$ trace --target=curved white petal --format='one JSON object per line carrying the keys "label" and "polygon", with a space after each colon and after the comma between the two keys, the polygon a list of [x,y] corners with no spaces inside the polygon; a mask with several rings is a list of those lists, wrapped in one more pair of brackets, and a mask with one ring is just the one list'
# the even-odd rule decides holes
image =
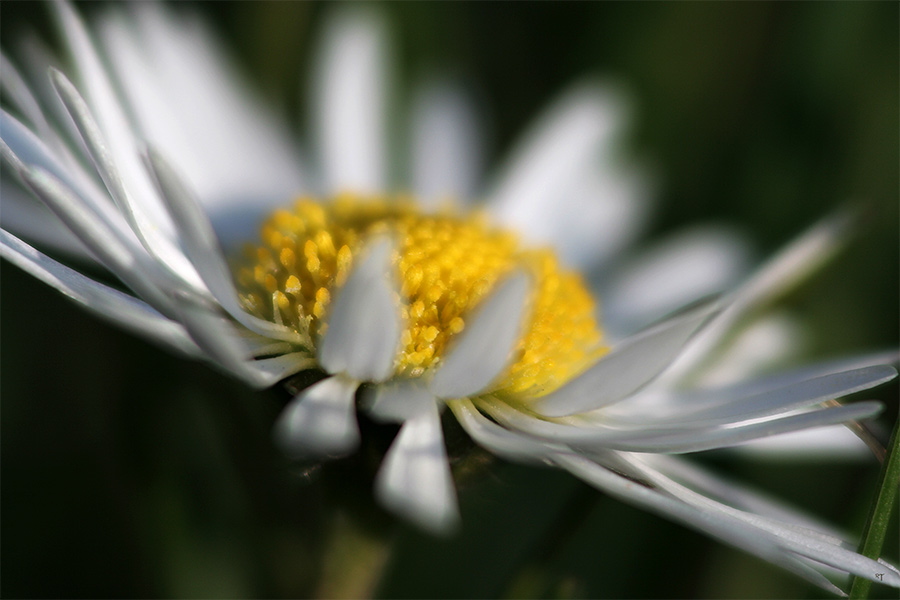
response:
{"label": "curved white petal", "polygon": [[725,291],[746,275],[750,262],[749,244],[741,233],[723,226],[706,225],[694,227],[677,233],[647,249],[621,266],[602,294],[604,321],[620,333],[638,328],[700,298]]}
{"label": "curved white petal", "polygon": [[455,489],[444,445],[440,416],[436,404],[430,402],[429,409],[405,422],[387,453],[375,481],[375,493],[379,500],[389,509],[428,530],[440,533],[449,533],[458,526],[459,516]]}
{"label": "curved white petal", "polygon": [[413,418],[430,409],[429,404],[435,404],[438,400],[418,378],[410,380],[398,380],[387,382],[377,386],[368,402],[367,411],[375,420],[383,422],[394,422],[401,423]]}
{"label": "curved white petal", "polygon": [[464,331],[457,338],[429,384],[429,389],[435,396],[446,399],[467,397],[483,392],[503,373],[509,362],[513,351],[519,342],[531,284],[528,275],[523,272],[517,272],[495,285],[496,289],[482,304],[475,315],[471,317]]}
{"label": "curved white petal", "polygon": [[[204,21],[189,10],[172,10],[162,3],[146,2],[129,6],[130,14],[109,9],[101,14],[98,29],[112,67],[136,119],[136,125],[143,135],[181,167],[225,242],[231,242],[234,235],[250,233],[265,213],[275,206],[283,204],[303,190],[303,170],[301,161],[286,125],[245,83]],[[243,228],[232,221],[242,216]]]}
{"label": "curved white petal", "polygon": [[[618,90],[593,82],[582,82],[568,91],[546,111],[515,149],[488,193],[490,212],[497,221],[518,231],[534,243],[552,243],[562,249],[564,259],[578,261],[584,257],[582,248],[603,247],[597,238],[618,224],[603,222],[606,215],[603,194],[614,191],[612,195],[634,201],[636,210],[644,197],[640,178],[630,173],[621,177],[614,169],[597,171],[598,165],[615,162],[617,135],[626,122],[625,101]],[[622,225],[630,224],[627,218]]]}
{"label": "curved white petal", "polygon": [[[123,185],[134,198],[141,214],[166,238],[173,239],[174,227],[166,215],[161,204],[153,192],[152,186],[140,163],[138,149],[131,125],[86,27],[72,6],[65,2],[54,2],[53,11],[63,33],[63,38],[73,59],[83,94],[109,149],[110,155],[115,157],[116,166]],[[59,82],[55,81],[57,92],[60,88]]]}
{"label": "curved white petal", "polygon": [[768,437],[730,448],[730,450],[750,459],[760,459],[773,462],[811,462],[820,463],[824,461],[860,461],[873,460],[873,452],[860,438],[844,425],[831,426],[792,432]]}
{"label": "curved white petal", "polygon": [[37,244],[41,247],[49,248],[71,257],[75,257],[83,263],[90,263],[94,260],[82,243],[67,229],[61,223],[49,209],[19,186],[10,182],[8,178],[3,178],[0,182],[0,196],[3,200],[0,204],[0,226],[18,236]]}
{"label": "curved white petal", "polygon": [[470,399],[450,400],[448,404],[459,422],[475,442],[491,452],[508,460],[525,463],[543,463],[552,450],[561,450],[562,448],[548,444],[506,429],[482,415]]}
{"label": "curved white petal", "polygon": [[120,156],[114,156],[85,102],[74,87],[62,73],[54,70],[51,75],[54,86],[72,118],[94,164],[115,203],[147,251],[157,258],[160,264],[169,269],[189,285],[203,287],[193,267],[175,244],[179,237],[167,214],[152,209],[147,211],[147,203],[141,204],[132,190],[127,189],[118,164],[123,164]]}
{"label": "curved white petal", "polygon": [[157,264],[139,250],[132,247],[127,238],[83,204],[75,194],[50,174],[40,168],[31,168],[20,172],[27,184],[51,209],[95,256],[100,262],[153,307],[169,317],[175,312],[173,302],[162,287],[168,280]]}
{"label": "curved white petal", "polygon": [[586,371],[559,389],[534,401],[531,406],[535,411],[548,416],[564,416],[595,409],[621,400],[653,379],[677,357],[688,341],[716,312],[718,304],[708,304],[676,317],[671,318],[656,326],[623,341]]}
{"label": "curved white petal", "polygon": [[330,373],[347,373],[356,380],[379,382],[391,376],[394,360],[399,346],[402,323],[396,293],[391,261],[392,246],[389,240],[382,238],[371,243],[364,252],[361,262],[354,266],[344,286],[338,290],[327,319],[328,329],[318,348],[318,357],[323,368]]}
{"label": "curved white petal", "polygon": [[359,6],[343,6],[332,14],[325,27],[313,74],[313,130],[319,145],[324,192],[329,195],[341,191],[369,193],[382,193],[386,190],[387,174],[386,157],[388,153],[386,116],[387,110],[388,71],[386,26],[379,14]]}
{"label": "curved white petal", "polygon": [[202,281],[225,311],[250,330],[281,340],[299,341],[299,335],[288,328],[247,314],[240,306],[228,266],[223,257],[218,240],[207,217],[195,197],[161,155],[149,147],[146,156],[147,166],[173,219],[177,224],[188,256]]}
{"label": "curved white petal", "polygon": [[164,317],[142,301],[90,279],[44,255],[4,230],[0,230],[0,255],[38,279],[58,290],[96,315],[102,318],[176,352],[194,357],[201,355],[199,349],[190,338],[181,325]]}
{"label": "curved white petal", "polygon": [[882,581],[896,587],[900,584],[900,576],[893,567],[861,556],[811,531],[783,524],[725,506],[680,487],[652,469],[644,467],[640,471],[656,486],[662,486],[663,490],[633,482],[584,457],[569,455],[556,455],[553,461],[604,492],[710,534],[727,542],[790,570],[831,591],[842,595],[841,591],[822,576],[811,570],[809,566],[823,564],[876,581]]}
{"label": "curved white petal", "polygon": [[359,432],[356,420],[354,400],[358,382],[339,376],[333,376],[318,382],[299,393],[282,412],[275,427],[276,440],[287,454],[299,458],[315,455],[339,456],[351,453],[359,445]]}
{"label": "curved white petal", "polygon": [[483,152],[480,142],[480,135],[474,104],[462,91],[448,82],[433,81],[419,86],[413,99],[412,111],[411,138],[412,186],[418,200],[426,207],[439,206],[442,201],[452,200],[465,204],[472,200],[482,170]]}
{"label": "curved white petal", "polygon": [[722,301],[726,308],[690,346],[658,384],[671,386],[691,376],[719,345],[724,338],[733,331],[734,326],[751,311],[769,302],[796,286],[830,259],[846,238],[852,222],[852,214],[838,213],[819,222],[765,263],[743,284]]}

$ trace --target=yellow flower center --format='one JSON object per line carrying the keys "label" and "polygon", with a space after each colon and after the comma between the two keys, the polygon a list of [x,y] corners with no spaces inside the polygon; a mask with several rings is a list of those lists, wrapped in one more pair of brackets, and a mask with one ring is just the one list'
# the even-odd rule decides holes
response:
{"label": "yellow flower center", "polygon": [[300,198],[291,210],[276,211],[262,227],[260,246],[247,245],[233,268],[244,308],[259,317],[295,328],[312,356],[316,341],[326,332],[329,303],[349,274],[355,256],[373,233],[389,233],[397,244],[391,260],[396,265],[405,322],[400,351],[395,361],[396,376],[412,378],[438,366],[454,336],[463,330],[474,310],[490,294],[494,284],[517,266],[531,273],[535,286],[528,320],[511,366],[495,392],[511,398],[529,398],[547,393],[564,383],[605,350],[599,346],[601,336],[594,317],[594,302],[578,274],[562,271],[554,254],[547,249],[524,249],[513,234],[490,227],[483,217],[454,215],[449,212],[424,215],[412,202],[374,200],[345,195],[328,204]]}

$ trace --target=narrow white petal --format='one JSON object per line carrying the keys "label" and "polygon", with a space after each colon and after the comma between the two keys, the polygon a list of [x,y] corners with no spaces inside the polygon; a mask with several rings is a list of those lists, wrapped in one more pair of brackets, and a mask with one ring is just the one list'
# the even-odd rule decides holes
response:
{"label": "narrow white petal", "polygon": [[[731,427],[659,429],[636,433],[631,439],[622,439],[618,441],[602,440],[601,446],[637,452],[687,453],[730,447],[745,442],[780,434],[875,417],[884,408],[879,402],[865,401],[848,405],[815,410],[772,420]],[[591,444],[587,443],[583,447],[587,447]]]}
{"label": "narrow white petal", "polygon": [[345,372],[355,379],[362,381],[383,381],[391,375],[395,356],[399,346],[402,323],[396,296],[391,259],[392,248],[389,240],[382,238],[370,244],[363,254],[361,262],[354,266],[344,286],[338,291],[328,316],[328,329],[318,348],[320,362],[324,369],[331,373]]}
{"label": "narrow white petal", "polygon": [[436,404],[431,402],[428,409],[405,423],[387,453],[375,481],[375,493],[380,502],[395,513],[408,519],[428,530],[439,533],[448,533],[458,526],[459,516],[455,489],[444,445],[440,417]]}
{"label": "narrow white petal", "polygon": [[815,559],[821,562],[830,555],[836,559],[827,561],[844,572],[856,573],[875,581],[877,572],[887,571],[887,566],[877,570],[879,563],[840,548],[809,540],[817,548],[811,552],[791,552],[801,546],[793,540],[784,538],[771,531],[737,518],[734,513],[715,510],[710,506],[700,507],[686,503],[683,499],[670,497],[653,488],[637,484],[610,471],[586,458],[572,455],[558,455],[553,458],[556,463],[597,488],[613,496],[712,535],[726,542],[800,575],[832,592],[842,594],[833,584],[810,570],[809,563],[799,558],[815,554]]}
{"label": "narrow white petal", "polygon": [[832,257],[847,235],[851,221],[850,214],[839,213],[819,223],[790,244],[766,263],[740,287],[723,300],[727,307],[695,341],[660,382],[670,385],[689,377],[734,329],[735,324],[753,310],[769,302],[796,286]]}
{"label": "narrow white petal", "polygon": [[721,226],[707,225],[694,227],[677,233],[656,244],[619,267],[617,276],[610,281],[603,295],[604,322],[615,323],[618,331],[632,331],[700,298],[725,291],[745,276],[750,264],[749,244],[744,236],[737,231]]}
{"label": "narrow white petal", "polygon": [[777,435],[757,440],[731,448],[732,451],[740,453],[742,457],[777,462],[811,462],[820,463],[824,461],[873,461],[873,451],[854,433],[844,425],[832,426]]}
{"label": "narrow white petal", "polygon": [[0,137],[3,143],[0,147],[5,161],[16,171],[20,171],[26,166],[37,166],[46,170],[62,181],[98,210],[102,206],[107,214],[112,213],[111,204],[106,196],[88,178],[84,172],[71,168],[34,133],[4,110],[0,110]]}
{"label": "narrow white petal", "polygon": [[52,71],[51,76],[55,87],[74,122],[102,179],[115,202],[144,247],[166,267],[188,284],[203,289],[199,277],[193,267],[173,241],[179,236],[168,237],[164,232],[174,230],[173,225],[164,213],[152,210],[148,211],[125,185],[117,165],[121,160],[114,159],[103,135],[84,101],[73,86],[60,71]]}
{"label": "narrow white petal", "polygon": [[429,410],[430,405],[434,404],[439,400],[417,379],[411,380],[395,380],[377,386],[370,398],[367,409],[370,415],[377,421],[402,423],[417,416],[423,412]]}
{"label": "narrow white petal", "polygon": [[588,370],[554,392],[537,399],[531,407],[539,413],[550,416],[564,416],[595,409],[621,400],[652,380],[677,357],[687,342],[711,317],[717,309],[718,304],[707,304],[686,314],[671,318],[656,326],[623,341]]}
{"label": "narrow white petal", "polygon": [[482,167],[483,154],[480,142],[480,134],[472,102],[461,90],[447,82],[430,82],[419,87],[413,99],[411,152],[412,170],[412,185],[418,199],[426,206],[438,206],[443,201],[452,200],[462,203],[472,200]]}
{"label": "narrow white petal", "polygon": [[107,143],[110,155],[115,157],[116,165],[124,186],[149,223],[160,230],[161,234],[171,240],[174,233],[172,225],[167,218],[160,203],[154,196],[151,184],[141,166],[135,138],[129,121],[112,85],[87,29],[72,6],[65,2],[55,2],[53,11],[63,33],[63,38],[74,61],[87,102]]}
{"label": "narrow white petal", "polygon": [[326,26],[313,77],[314,128],[321,152],[324,192],[331,193],[345,190],[367,193],[382,193],[385,189],[387,170],[386,102],[388,69],[385,26],[378,13],[355,6],[336,11]]}
{"label": "narrow white petal", "polygon": [[176,316],[196,343],[205,354],[205,358],[219,367],[222,371],[256,389],[261,389],[272,386],[279,381],[277,374],[270,373],[265,367],[257,368],[252,358],[252,352],[243,344],[240,336],[235,333],[233,323],[219,315],[215,306],[206,305],[197,297],[179,297],[176,306]]}
{"label": "narrow white petal", "polygon": [[782,365],[791,364],[802,355],[809,338],[809,330],[803,326],[802,322],[787,310],[765,311],[765,313],[749,322],[747,326],[738,330],[704,366],[702,375],[693,384],[699,387],[712,387],[750,379],[761,373],[778,370]]}
{"label": "narrow white petal", "polygon": [[519,341],[531,285],[528,274],[517,272],[495,285],[496,290],[480,305],[476,314],[468,320],[465,330],[457,336],[446,357],[429,384],[429,390],[438,397],[447,399],[467,397],[483,392],[504,372]]}
{"label": "narrow white petal", "polygon": [[285,327],[258,318],[248,314],[238,304],[237,295],[228,266],[223,257],[218,240],[206,215],[193,194],[160,154],[150,147],[146,155],[147,166],[155,181],[173,219],[178,225],[186,252],[203,281],[220,305],[234,318],[248,328],[260,334],[282,340],[295,341],[300,339],[297,333]]}
{"label": "narrow white petal", "polygon": [[[848,573],[858,575],[874,581],[882,581],[878,574],[882,574],[883,582],[900,588],[900,572],[896,568],[881,561],[876,561],[860,555],[844,546],[850,546],[843,540],[822,532],[807,528],[792,522],[785,522],[736,509],[722,504],[695,492],[671,480],[655,469],[643,466],[641,474],[651,482],[676,498],[707,513],[721,515],[749,525],[764,534],[770,534],[777,545],[787,551]],[[639,457],[625,456],[633,466],[640,468],[643,462]]]}
{"label": "narrow white petal", "polygon": [[218,235],[227,242],[234,239],[234,235],[252,233],[265,213],[275,206],[283,204],[303,189],[302,165],[288,128],[250,88],[241,77],[206,22],[189,10],[173,10],[161,3],[146,2],[129,5],[130,14],[109,11],[101,15],[99,28],[110,62],[134,113],[143,137],[161,149],[185,173],[215,225]]}
{"label": "narrow white petal", "polygon": [[98,259],[124,283],[155,308],[170,317],[174,312],[172,302],[159,285],[167,280],[157,264],[135,250],[101,218],[90,210],[68,189],[50,174],[40,169],[28,169],[21,173],[32,189]]}
{"label": "narrow white petal", "polygon": [[76,258],[84,265],[95,261],[81,242],[67,229],[63,225],[48,208],[21,187],[4,177],[0,182],[0,226],[14,234],[35,243],[40,247],[47,248],[67,256]]}
{"label": "narrow white petal", "polygon": [[300,458],[311,456],[341,456],[353,452],[359,444],[359,433],[355,411],[355,394],[359,382],[338,376],[322,380],[299,393],[282,412],[275,427],[276,440],[288,455]]}
{"label": "narrow white petal", "polygon": [[96,315],[104,319],[176,352],[190,356],[198,356],[202,353],[187,334],[182,326],[164,317],[140,300],[97,282],[53,260],[5,231],[0,230],[0,255],[38,279],[58,290]]}
{"label": "narrow white petal", "polygon": [[508,460],[526,463],[541,463],[554,447],[544,442],[540,442],[504,428],[483,416],[469,399],[448,401],[449,406],[460,423],[475,442],[491,452]]}
{"label": "narrow white petal", "polygon": [[631,165],[622,165],[620,160],[601,157],[593,161],[558,190],[555,202],[548,211],[551,215],[538,215],[527,228],[534,243],[553,245],[564,262],[585,274],[601,268],[609,268],[613,259],[641,233],[649,216],[653,183],[648,173]]}
{"label": "narrow white petal", "polygon": [[673,480],[710,498],[742,510],[823,533],[827,536],[837,539],[846,537],[831,526],[776,499],[703,468],[695,463],[676,456],[641,454],[641,461]]}
{"label": "narrow white petal", "polygon": [[667,418],[666,423],[688,423],[692,426],[720,423],[735,422],[764,417],[815,404],[826,400],[840,398],[882,384],[897,377],[897,371],[889,365],[878,365],[844,372],[826,375],[799,382],[792,383],[785,387],[737,399],[729,398],[727,402],[695,411],[688,409],[679,415]]}
{"label": "narrow white petal", "polygon": [[591,82],[582,82],[571,89],[552,105],[517,146],[488,194],[490,211],[498,221],[521,232],[534,242],[563,242],[564,223],[591,203],[600,201],[576,190],[566,194],[573,182],[584,181],[584,175],[602,159],[609,160],[614,153],[616,136],[624,122],[624,101],[614,89]]}

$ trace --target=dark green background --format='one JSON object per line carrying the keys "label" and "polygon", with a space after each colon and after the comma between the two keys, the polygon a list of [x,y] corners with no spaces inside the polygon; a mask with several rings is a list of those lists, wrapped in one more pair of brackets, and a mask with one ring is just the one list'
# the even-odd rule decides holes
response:
{"label": "dark green background", "polygon": [[[402,3],[382,5],[394,29],[399,71],[397,98],[408,97],[411,81],[433,69],[454,76],[473,88],[489,112],[489,159],[495,164],[526,125],[564,86],[587,74],[611,75],[628,85],[636,102],[631,149],[660,176],[652,234],[697,221],[726,220],[747,230],[764,256],[824,215],[852,200],[861,205],[866,218],[854,243],[824,273],[789,298],[788,307],[811,324],[813,357],[898,346],[898,3]],[[276,392],[254,393],[201,365],[181,361],[88,317],[57,295],[4,263],[2,267],[2,595],[7,596],[301,596],[313,594],[321,562],[321,543],[336,512],[356,514],[379,535],[393,527],[389,519],[371,505],[366,486],[372,470],[363,458],[301,475],[270,446],[269,430],[284,399]],[[590,490],[564,473],[495,463],[468,479],[461,494],[465,530],[459,539],[438,542],[400,525],[389,536],[396,548],[378,590],[381,596],[706,597],[817,597],[822,594],[776,568]],[[307,69],[312,39],[326,7],[308,2],[195,4],[213,20],[254,82],[298,116],[305,107],[298,89]],[[719,458],[712,464],[859,533],[878,469],[872,465],[752,465]],[[0,36],[7,52],[27,26],[48,33],[45,7],[37,3],[4,2],[0,11]],[[896,414],[897,385],[867,394],[889,402],[887,425]],[[383,444],[387,432],[374,431],[374,445]],[[103,6],[82,5],[87,15]],[[897,559],[896,538],[888,554]]]}

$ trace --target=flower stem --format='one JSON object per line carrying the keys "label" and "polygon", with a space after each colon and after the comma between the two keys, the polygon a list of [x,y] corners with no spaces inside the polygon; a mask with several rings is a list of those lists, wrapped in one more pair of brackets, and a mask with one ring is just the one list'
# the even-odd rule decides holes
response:
{"label": "flower stem", "polygon": [[[882,465],[880,485],[877,495],[873,503],[859,552],[872,559],[878,559],[880,555],[900,483],[900,453],[897,448],[900,444],[900,419],[893,430],[887,456]],[[855,600],[860,600],[868,597],[872,582],[861,577],[854,577],[849,597]]]}

